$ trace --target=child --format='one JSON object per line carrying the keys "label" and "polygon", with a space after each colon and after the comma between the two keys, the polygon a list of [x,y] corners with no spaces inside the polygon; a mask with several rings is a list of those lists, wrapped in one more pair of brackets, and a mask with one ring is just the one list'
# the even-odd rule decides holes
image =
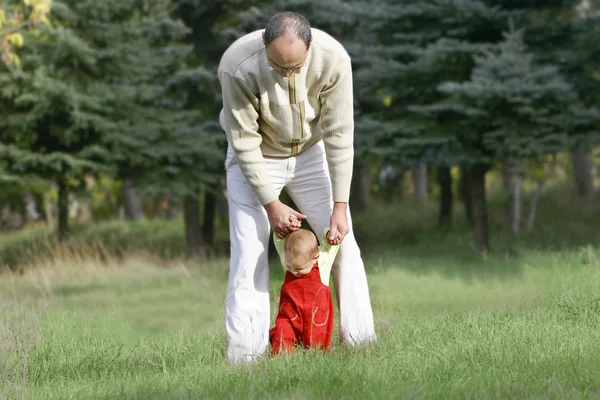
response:
{"label": "child", "polygon": [[305,229],[299,229],[291,233],[287,238],[283,239],[273,234],[275,246],[279,255],[282,266],[285,271],[285,279],[281,289],[279,310],[274,327],[270,329],[271,354],[287,353],[295,351],[295,345],[300,344],[305,348],[322,349],[325,353],[329,350],[332,337],[334,321],[334,310],[329,283],[331,269],[340,245],[332,246],[327,244],[326,235],[329,229],[325,229],[325,234],[319,247],[316,236],[310,231]]}

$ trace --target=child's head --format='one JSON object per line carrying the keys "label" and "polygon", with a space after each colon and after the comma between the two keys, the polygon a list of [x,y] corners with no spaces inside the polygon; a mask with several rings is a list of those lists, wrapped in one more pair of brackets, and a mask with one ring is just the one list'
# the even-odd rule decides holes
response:
{"label": "child's head", "polygon": [[284,256],[287,270],[297,277],[300,277],[308,274],[311,270],[318,257],[318,242],[316,236],[310,231],[306,229],[300,229],[291,233],[286,239],[284,249]]}

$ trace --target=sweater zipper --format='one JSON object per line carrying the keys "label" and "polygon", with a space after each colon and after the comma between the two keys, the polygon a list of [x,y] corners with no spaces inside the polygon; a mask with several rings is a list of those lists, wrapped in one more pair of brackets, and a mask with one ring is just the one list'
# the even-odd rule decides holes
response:
{"label": "sweater zipper", "polygon": [[[298,105],[299,111],[299,116],[298,114],[300,129],[300,137],[304,138],[305,134],[303,120],[304,122],[305,107],[303,102],[297,104],[296,79],[296,73],[292,73],[288,78],[288,88],[290,105]],[[290,146],[291,148],[291,156],[298,154],[298,145],[301,139],[292,139]]]}

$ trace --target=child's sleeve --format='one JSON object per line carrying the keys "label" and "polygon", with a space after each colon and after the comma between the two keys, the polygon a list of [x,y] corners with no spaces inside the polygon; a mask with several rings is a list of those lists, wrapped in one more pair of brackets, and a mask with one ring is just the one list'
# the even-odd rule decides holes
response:
{"label": "child's sleeve", "polygon": [[287,270],[285,262],[284,252],[285,238],[281,238],[274,233],[273,232],[273,237],[274,245],[276,249],[279,256],[280,262],[285,273],[286,269]]}
{"label": "child's sleeve", "polygon": [[319,247],[319,269],[322,283],[329,286],[329,282],[330,278],[331,270],[334,263],[339,250],[340,245],[329,245],[327,239],[327,235],[329,231],[329,227],[326,227],[323,235],[321,239],[321,243]]}

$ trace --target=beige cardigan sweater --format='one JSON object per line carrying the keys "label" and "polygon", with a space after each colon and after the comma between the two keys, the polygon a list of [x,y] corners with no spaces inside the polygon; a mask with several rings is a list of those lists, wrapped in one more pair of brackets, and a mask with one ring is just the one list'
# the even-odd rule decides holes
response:
{"label": "beige cardigan sweater", "polygon": [[331,178],[333,201],[348,203],[354,156],[353,143],[354,134],[352,74],[350,57],[340,43],[325,32],[312,28],[313,38],[305,66],[287,78],[270,69],[262,36],[263,30],[255,31],[236,40],[225,52],[220,62],[218,74],[222,89],[223,108],[220,114],[220,123],[235,154],[233,162],[238,162],[245,176],[263,206],[278,198],[265,169],[264,157],[285,158],[295,155],[323,140]]}

